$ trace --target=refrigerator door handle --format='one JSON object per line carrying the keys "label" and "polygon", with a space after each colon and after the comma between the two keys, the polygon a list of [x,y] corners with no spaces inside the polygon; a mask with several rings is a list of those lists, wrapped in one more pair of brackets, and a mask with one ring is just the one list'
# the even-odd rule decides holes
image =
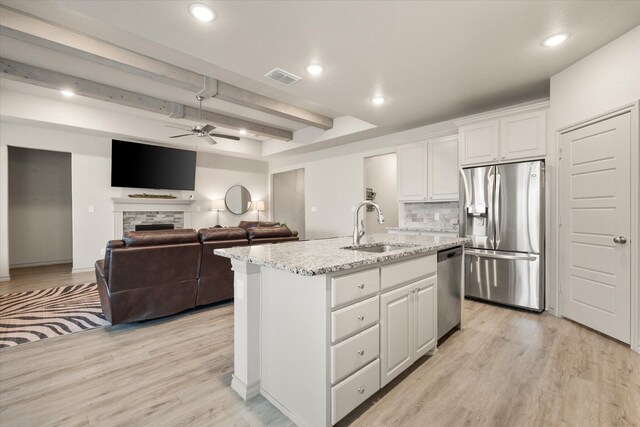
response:
{"label": "refrigerator door handle", "polygon": [[495,233],[495,241],[494,248],[498,248],[500,243],[500,212],[502,204],[501,195],[501,176],[496,167],[496,179],[494,201],[494,213],[493,218]]}
{"label": "refrigerator door handle", "polygon": [[495,175],[496,171],[496,166],[491,166],[488,171],[487,177],[489,181],[488,184],[488,206],[487,229],[487,233],[489,240],[491,244],[490,247],[495,248],[496,247],[495,236],[495,230],[493,216],[495,215],[494,196]]}
{"label": "refrigerator door handle", "polygon": [[526,254],[510,255],[487,253],[471,250],[466,250],[465,254],[472,256],[497,259],[510,260],[536,261],[538,257]]}

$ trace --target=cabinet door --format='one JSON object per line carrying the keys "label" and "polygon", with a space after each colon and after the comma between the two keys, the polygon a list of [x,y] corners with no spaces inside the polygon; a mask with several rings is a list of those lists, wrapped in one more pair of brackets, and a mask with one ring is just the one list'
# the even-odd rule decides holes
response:
{"label": "cabinet door", "polygon": [[458,194],[459,188],[458,179],[459,175],[458,168],[458,139],[456,136],[433,140],[428,141],[428,200],[458,200]]}
{"label": "cabinet door", "polygon": [[380,320],[381,334],[381,349],[380,353],[381,367],[381,386],[385,385],[412,364],[414,342],[413,338],[412,297],[416,284],[412,284],[381,295],[381,316]]}
{"label": "cabinet door", "polygon": [[502,119],[500,121],[501,136],[500,141],[500,160],[511,160],[544,156],[546,153],[546,110],[536,112],[523,114]]}
{"label": "cabinet door", "polygon": [[437,297],[436,286],[437,276],[433,276],[415,283],[416,288],[414,305],[415,317],[415,337],[416,343],[414,360],[421,357],[436,346],[437,334]]}
{"label": "cabinet door", "polygon": [[427,196],[425,163],[426,157],[426,146],[423,142],[422,144],[400,147],[397,150],[397,175],[398,199],[408,201],[425,200]]}
{"label": "cabinet door", "polygon": [[482,122],[460,127],[459,131],[460,145],[460,165],[466,165],[498,161],[499,149],[499,123],[496,119],[492,121]]}

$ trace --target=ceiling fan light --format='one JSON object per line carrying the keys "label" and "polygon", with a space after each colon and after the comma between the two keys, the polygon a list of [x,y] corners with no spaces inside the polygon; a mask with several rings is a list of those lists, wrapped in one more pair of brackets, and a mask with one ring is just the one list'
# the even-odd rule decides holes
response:
{"label": "ceiling fan light", "polygon": [[200,3],[194,3],[189,6],[189,10],[192,16],[199,20],[203,22],[212,22],[215,18],[215,14],[212,9],[208,6]]}

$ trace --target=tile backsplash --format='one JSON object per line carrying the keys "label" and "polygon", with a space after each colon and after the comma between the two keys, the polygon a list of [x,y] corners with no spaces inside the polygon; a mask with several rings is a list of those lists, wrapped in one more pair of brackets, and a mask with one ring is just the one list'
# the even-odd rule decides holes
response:
{"label": "tile backsplash", "polygon": [[[444,202],[440,203],[406,203],[404,207],[404,227],[423,227],[449,229],[457,231],[459,222],[459,202]],[[439,214],[439,220],[435,219],[435,214]]]}

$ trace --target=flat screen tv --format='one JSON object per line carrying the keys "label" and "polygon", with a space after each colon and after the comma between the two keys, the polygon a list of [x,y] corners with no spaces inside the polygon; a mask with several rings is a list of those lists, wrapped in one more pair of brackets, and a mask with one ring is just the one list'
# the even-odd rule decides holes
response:
{"label": "flat screen tv", "polygon": [[122,187],[177,190],[186,190],[193,191],[195,186],[196,152],[117,140],[112,140],[111,187]]}

